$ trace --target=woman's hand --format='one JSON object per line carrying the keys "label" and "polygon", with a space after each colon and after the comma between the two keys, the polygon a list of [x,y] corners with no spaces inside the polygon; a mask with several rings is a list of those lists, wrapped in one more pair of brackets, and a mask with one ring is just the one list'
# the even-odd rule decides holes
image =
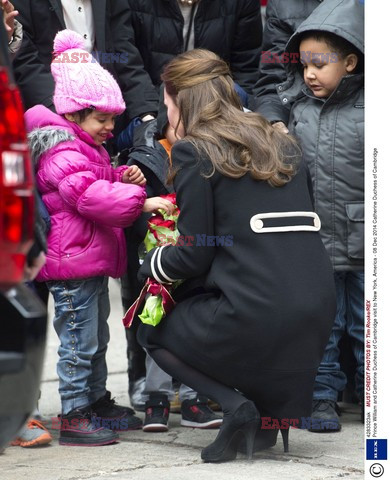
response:
{"label": "woman's hand", "polygon": [[169,200],[164,199],[160,197],[152,197],[146,199],[143,208],[143,212],[146,212],[151,213],[160,209],[164,210],[168,215],[172,215],[173,212],[175,207]]}
{"label": "woman's hand", "polygon": [[124,172],[122,176],[122,182],[125,183],[143,186],[146,184],[146,180],[141,170],[136,165],[132,165],[126,170]]}

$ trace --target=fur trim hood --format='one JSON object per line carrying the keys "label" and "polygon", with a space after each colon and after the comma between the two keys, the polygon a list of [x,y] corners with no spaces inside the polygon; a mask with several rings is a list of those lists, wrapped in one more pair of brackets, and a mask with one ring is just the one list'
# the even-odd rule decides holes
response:
{"label": "fur trim hood", "polygon": [[41,156],[49,150],[57,145],[62,142],[74,140],[75,136],[68,131],[56,128],[48,127],[46,128],[39,128],[34,130],[27,135],[31,152],[31,156],[34,166],[36,166],[38,161]]}

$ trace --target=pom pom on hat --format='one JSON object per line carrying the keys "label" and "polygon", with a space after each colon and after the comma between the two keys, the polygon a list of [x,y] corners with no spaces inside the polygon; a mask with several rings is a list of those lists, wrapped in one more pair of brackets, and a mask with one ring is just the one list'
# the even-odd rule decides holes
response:
{"label": "pom pom on hat", "polygon": [[112,75],[104,68],[98,62],[93,56],[84,49],[84,41],[81,35],[71,30],[64,30],[57,33],[53,46],[54,50],[51,71],[55,81],[55,88],[53,102],[58,114],[72,113],[91,107],[104,112],[119,114],[125,110],[125,105],[120,88]]}
{"label": "pom pom on hat", "polygon": [[53,53],[56,55],[71,49],[85,49],[85,45],[84,40],[82,36],[76,32],[71,30],[62,30],[56,34],[54,41],[53,48]]}

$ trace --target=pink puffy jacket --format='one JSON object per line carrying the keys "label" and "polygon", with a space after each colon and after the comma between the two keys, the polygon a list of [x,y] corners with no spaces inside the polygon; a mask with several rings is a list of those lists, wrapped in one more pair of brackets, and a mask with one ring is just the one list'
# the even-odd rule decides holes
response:
{"label": "pink puffy jacket", "polygon": [[91,137],[77,125],[39,105],[28,110],[25,115],[26,124],[29,136],[33,159],[36,163],[36,173],[37,185],[51,218],[51,228],[48,235],[48,246],[47,261],[37,277],[38,281],[73,279],[101,276],[121,277],[127,265],[125,240],[122,228],[131,225],[140,214],[146,197],[145,187],[121,183],[122,174],[127,167],[111,168],[109,155],[104,147],[96,145]]}

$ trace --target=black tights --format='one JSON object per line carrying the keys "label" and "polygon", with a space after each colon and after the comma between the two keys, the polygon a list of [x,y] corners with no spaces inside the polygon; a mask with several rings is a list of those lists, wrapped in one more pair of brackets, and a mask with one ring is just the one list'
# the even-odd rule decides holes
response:
{"label": "black tights", "polygon": [[234,413],[240,405],[247,401],[245,397],[233,388],[229,387],[206,375],[187,364],[166,349],[158,348],[148,352],[158,365],[171,376],[192,388],[198,393],[206,396],[219,404],[226,416]]}

